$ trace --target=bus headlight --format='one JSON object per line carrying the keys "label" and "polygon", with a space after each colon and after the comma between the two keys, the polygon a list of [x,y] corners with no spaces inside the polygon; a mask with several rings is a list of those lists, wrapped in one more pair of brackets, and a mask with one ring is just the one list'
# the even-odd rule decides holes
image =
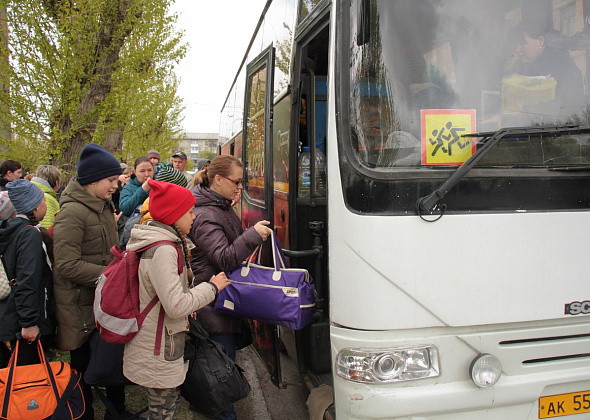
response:
{"label": "bus headlight", "polygon": [[386,349],[343,349],[338,354],[336,364],[336,371],[339,376],[348,380],[365,383],[387,383],[413,380],[439,376],[440,372],[437,352],[435,346],[424,346],[422,347]]}
{"label": "bus headlight", "polygon": [[483,353],[478,355],[472,362],[470,366],[470,376],[474,383],[479,387],[491,387],[498,381],[501,375],[502,371],[501,363],[498,358],[490,354]]}

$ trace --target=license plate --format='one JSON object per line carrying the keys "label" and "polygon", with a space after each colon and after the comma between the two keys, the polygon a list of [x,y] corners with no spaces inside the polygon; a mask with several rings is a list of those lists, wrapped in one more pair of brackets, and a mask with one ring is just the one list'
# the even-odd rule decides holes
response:
{"label": "license plate", "polygon": [[590,389],[589,391],[585,391],[541,397],[539,399],[539,419],[540,419],[571,415],[577,414],[590,413]]}

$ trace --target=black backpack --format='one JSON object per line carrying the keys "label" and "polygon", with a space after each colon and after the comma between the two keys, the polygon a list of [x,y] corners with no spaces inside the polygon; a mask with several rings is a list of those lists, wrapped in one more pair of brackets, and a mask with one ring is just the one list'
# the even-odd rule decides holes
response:
{"label": "black backpack", "polygon": [[248,395],[251,388],[241,369],[225,352],[222,345],[210,339],[207,333],[198,321],[189,316],[189,324],[188,340],[185,345],[185,352],[184,359],[189,361],[189,367],[186,378],[181,387],[181,395],[189,402],[191,410],[199,412],[208,416],[215,416],[232,404]]}

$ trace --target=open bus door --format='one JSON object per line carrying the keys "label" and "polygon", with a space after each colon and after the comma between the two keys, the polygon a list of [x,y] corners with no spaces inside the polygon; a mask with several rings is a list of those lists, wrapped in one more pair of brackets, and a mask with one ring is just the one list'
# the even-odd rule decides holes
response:
{"label": "open bus door", "polygon": [[[275,50],[272,44],[247,65],[247,75],[242,137],[242,157],[244,164],[244,185],[241,203],[242,223],[245,229],[261,220],[269,220],[273,229],[273,202],[272,137],[273,93],[273,75],[275,55]],[[251,321],[254,347],[268,369],[273,383],[278,386],[281,382],[281,378],[277,327],[256,321]],[[268,255],[263,255],[263,260],[268,261]]]}
{"label": "open bus door", "polygon": [[[301,372],[314,372],[319,383],[331,383],[331,362],[328,309],[326,166],[327,132],[329,17],[330,1],[322,1],[295,29],[293,50],[287,53],[281,48],[275,65],[275,51],[272,44],[248,64],[246,74],[245,102],[242,135],[235,138],[235,156],[241,156],[245,166],[243,196],[241,202],[242,226],[248,227],[263,219],[271,221],[272,227],[292,266],[307,269],[314,278],[317,292],[316,310],[313,323],[299,332],[251,321],[255,349],[265,364],[275,385],[281,386],[279,349],[284,347]],[[309,147],[311,157],[309,194],[304,196],[299,189],[298,157],[303,147]],[[275,66],[290,65],[292,70],[288,85],[274,86],[273,77]],[[318,164],[317,156],[323,156],[323,165]]]}
{"label": "open bus door", "polygon": [[[316,290],[316,305],[313,323],[304,329],[295,333],[297,361],[300,370],[315,374],[310,378],[314,384],[331,383],[331,353],[329,336],[328,251],[327,230],[327,125],[329,42],[330,1],[321,1],[298,26],[295,32],[292,83],[293,88],[291,117],[292,139],[290,147],[291,183],[291,195],[289,213],[290,250],[284,253],[291,258],[291,266],[307,269],[314,278]],[[301,191],[301,175],[297,159],[305,148],[309,148],[310,158],[310,185],[308,191]],[[286,339],[290,333],[281,328],[283,340],[289,349]]]}

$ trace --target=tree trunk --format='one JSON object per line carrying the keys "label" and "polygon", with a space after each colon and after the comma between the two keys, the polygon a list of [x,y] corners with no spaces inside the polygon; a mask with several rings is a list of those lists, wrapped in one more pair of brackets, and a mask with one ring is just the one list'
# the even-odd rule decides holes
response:
{"label": "tree trunk", "polygon": [[[63,170],[71,175],[75,172],[79,154],[84,146],[92,141],[94,131],[101,115],[95,109],[109,94],[111,87],[111,81],[121,49],[126,39],[131,32],[131,24],[125,31],[121,31],[121,26],[127,19],[132,0],[120,0],[117,11],[106,10],[101,20],[103,24],[96,35],[95,59],[93,65],[89,70],[90,74],[84,75],[80,82],[81,88],[84,93],[77,107],[75,116],[66,111],[63,115],[58,111],[55,120],[55,130],[63,135],[62,153],[59,157],[57,163]],[[108,134],[104,145],[105,149],[112,153],[120,151],[122,147],[122,129],[115,132]],[[63,109],[68,109],[64,105]]]}
{"label": "tree trunk", "polygon": [[120,129],[114,130],[107,134],[103,143],[103,147],[108,150],[112,153],[116,153],[120,155],[122,152],[123,136],[124,130],[123,126],[118,128]]}

